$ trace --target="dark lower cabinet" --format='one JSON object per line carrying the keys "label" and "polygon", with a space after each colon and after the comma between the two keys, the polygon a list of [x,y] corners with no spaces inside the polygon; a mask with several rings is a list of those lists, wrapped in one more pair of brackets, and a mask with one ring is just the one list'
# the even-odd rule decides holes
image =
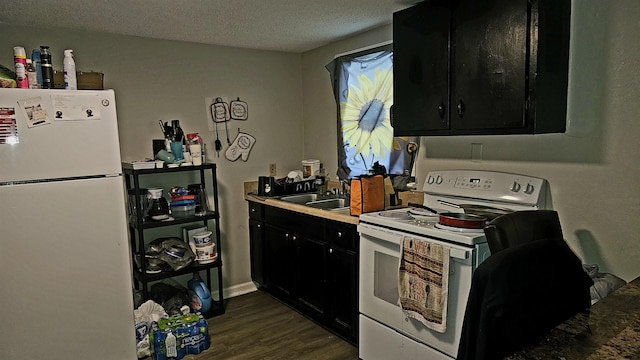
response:
{"label": "dark lower cabinet", "polygon": [[[250,202],[250,235],[252,279],[261,288],[311,318],[321,325],[347,340],[355,344],[358,336],[357,320],[358,312],[358,238],[356,225],[329,220],[296,212]],[[260,218],[256,214],[264,214]]]}
{"label": "dark lower cabinet", "polygon": [[276,291],[286,296],[290,296],[293,294],[294,280],[294,265],[291,260],[295,258],[294,238],[290,233],[285,230],[267,223],[265,227],[265,272],[268,275],[266,284],[272,291]]}
{"label": "dark lower cabinet", "polygon": [[338,248],[329,248],[327,260],[327,287],[332,290],[328,303],[329,312],[328,317],[331,328],[348,338],[357,338],[358,301],[357,290],[358,285],[357,278],[358,253]]}
{"label": "dark lower cabinet", "polygon": [[257,287],[261,287],[265,284],[264,263],[264,221],[263,206],[257,203],[249,202],[249,223],[250,245],[250,253],[251,279],[255,282]]}
{"label": "dark lower cabinet", "polygon": [[295,290],[295,294],[301,307],[305,308],[305,312],[309,315],[315,318],[322,318],[325,314],[327,291],[327,284],[325,270],[326,265],[325,256],[326,243],[321,240],[316,240],[302,237],[295,239],[297,246],[297,261],[294,261],[297,276]]}
{"label": "dark lower cabinet", "polygon": [[265,283],[263,270],[264,266],[263,262],[264,244],[264,223],[258,220],[250,219],[249,222],[249,229],[251,242],[250,246],[251,278],[258,286],[262,286]]}

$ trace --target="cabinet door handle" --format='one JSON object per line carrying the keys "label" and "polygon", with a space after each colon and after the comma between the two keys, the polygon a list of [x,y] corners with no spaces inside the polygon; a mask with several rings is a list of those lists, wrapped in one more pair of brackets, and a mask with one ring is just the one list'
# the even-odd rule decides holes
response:
{"label": "cabinet door handle", "polygon": [[331,248],[329,248],[329,254],[333,254],[333,249]]}
{"label": "cabinet door handle", "polygon": [[337,237],[340,238],[342,237],[342,232],[338,231],[337,233]]}
{"label": "cabinet door handle", "polygon": [[257,224],[257,228],[261,228],[262,227],[261,224]]}
{"label": "cabinet door handle", "polygon": [[463,101],[461,100],[460,100],[457,106],[458,114],[459,117],[463,117],[465,112],[465,106]]}
{"label": "cabinet door handle", "polygon": [[443,103],[441,103],[438,107],[438,114],[441,120],[443,120],[445,116],[446,108],[445,104]]}

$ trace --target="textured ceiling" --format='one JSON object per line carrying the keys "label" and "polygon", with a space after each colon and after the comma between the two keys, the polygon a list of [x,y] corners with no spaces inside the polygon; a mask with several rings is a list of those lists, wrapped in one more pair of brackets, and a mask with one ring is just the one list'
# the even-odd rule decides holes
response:
{"label": "textured ceiling", "polygon": [[2,0],[0,4],[0,23],[73,29],[130,35],[152,38],[185,41],[247,48],[296,52],[304,52],[345,37],[391,23],[393,12],[410,6],[419,0],[21,0],[17,2]]}

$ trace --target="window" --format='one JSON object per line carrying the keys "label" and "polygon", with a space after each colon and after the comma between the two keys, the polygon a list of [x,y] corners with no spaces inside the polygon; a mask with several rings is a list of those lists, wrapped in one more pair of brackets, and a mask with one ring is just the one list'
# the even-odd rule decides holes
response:
{"label": "window", "polygon": [[326,68],[330,73],[337,105],[339,170],[338,175],[342,180],[369,173],[375,163],[383,165],[392,179],[398,176],[402,177],[405,186],[411,174],[414,159],[417,152],[418,143],[417,138],[403,137],[394,137],[391,122],[391,107],[393,103],[393,46],[389,44],[336,57]]}

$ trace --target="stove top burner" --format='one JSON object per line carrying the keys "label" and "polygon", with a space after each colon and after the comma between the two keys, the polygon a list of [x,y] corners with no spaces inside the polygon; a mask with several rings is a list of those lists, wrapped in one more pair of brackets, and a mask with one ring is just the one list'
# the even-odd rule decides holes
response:
{"label": "stove top burner", "polygon": [[412,220],[413,218],[409,213],[409,211],[383,211],[378,213],[379,216],[395,220]]}
{"label": "stove top burner", "polygon": [[484,233],[484,230],[482,229],[467,228],[457,227],[445,225],[438,223],[437,223],[433,226],[439,229],[451,231],[455,232],[468,233]]}
{"label": "stove top burner", "polygon": [[412,216],[424,217],[428,217],[433,218],[438,217],[438,214],[427,210],[425,209],[413,208],[409,210],[409,214]]}

